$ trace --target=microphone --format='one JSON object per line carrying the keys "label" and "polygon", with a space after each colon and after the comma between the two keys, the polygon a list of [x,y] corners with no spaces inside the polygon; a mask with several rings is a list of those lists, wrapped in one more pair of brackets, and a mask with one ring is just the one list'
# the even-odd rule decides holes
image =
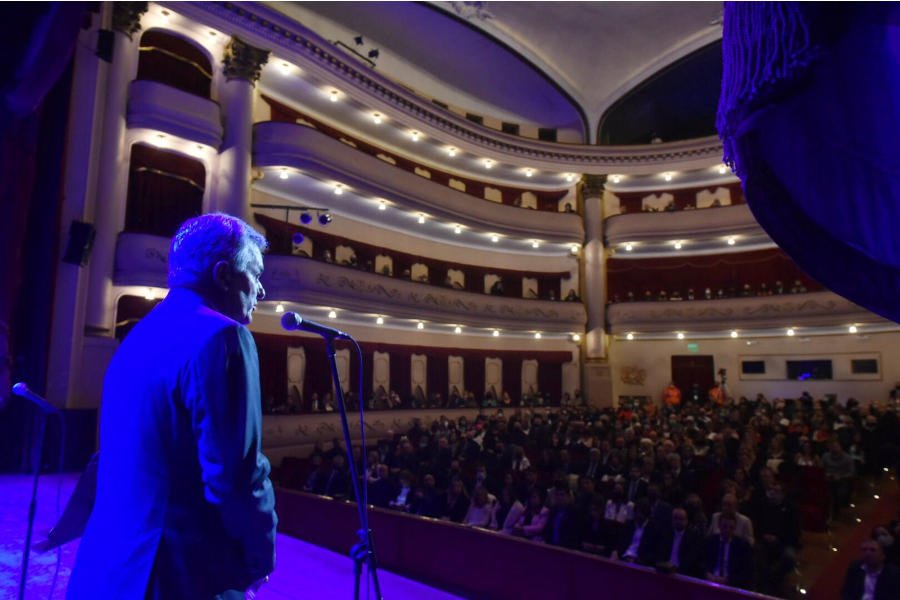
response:
{"label": "microphone", "polygon": [[337,329],[305,319],[296,312],[286,312],[283,316],[281,321],[283,329],[290,330],[299,330],[317,334],[329,339],[343,338],[346,339],[352,339],[350,335]]}
{"label": "microphone", "polygon": [[40,410],[46,414],[54,413],[59,414],[59,409],[31,391],[24,382],[19,382],[14,385],[12,389],[13,393],[34,403]]}

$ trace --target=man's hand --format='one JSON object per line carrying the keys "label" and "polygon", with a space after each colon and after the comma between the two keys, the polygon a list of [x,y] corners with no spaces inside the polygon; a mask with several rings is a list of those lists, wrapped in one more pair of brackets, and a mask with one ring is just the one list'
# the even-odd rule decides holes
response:
{"label": "man's hand", "polygon": [[263,584],[268,582],[268,576],[265,576],[252,584],[245,592],[245,600],[251,600],[255,599],[258,592],[260,588]]}

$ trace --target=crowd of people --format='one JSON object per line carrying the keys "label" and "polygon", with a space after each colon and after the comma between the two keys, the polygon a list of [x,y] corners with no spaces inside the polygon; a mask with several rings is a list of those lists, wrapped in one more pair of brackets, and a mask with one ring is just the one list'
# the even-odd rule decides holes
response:
{"label": "crowd of people", "polygon": [[644,301],[649,302],[658,301],[707,300],[746,297],[761,297],[777,295],[807,293],[808,289],[802,280],[796,279],[789,287],[779,280],[774,282],[771,287],[764,282],[755,287],[750,284],[746,283],[739,287],[716,288],[708,287],[695,289],[689,286],[686,291],[677,289],[669,291],[661,289],[655,295],[650,289],[646,289],[642,292],[628,291],[623,294],[617,292],[612,294],[609,303]]}
{"label": "crowd of people", "polygon": [[[743,398],[719,402],[684,402],[676,407],[651,403],[602,409],[577,406],[559,409],[502,408],[471,419],[442,417],[429,424],[417,421],[409,431],[397,432],[368,451],[365,478],[369,504],[435,519],[442,519],[740,587],[777,593],[794,566],[802,540],[796,475],[804,469],[821,470],[828,483],[833,517],[849,504],[854,478],[863,473],[878,478],[885,468],[896,468],[900,435],[900,402],[863,407],[853,399],[841,403],[804,396],[794,399]],[[348,478],[342,446],[337,440],[331,450],[315,449],[310,473],[293,484],[308,491],[340,498],[349,495]],[[356,447],[352,459],[360,465],[363,451]]]}

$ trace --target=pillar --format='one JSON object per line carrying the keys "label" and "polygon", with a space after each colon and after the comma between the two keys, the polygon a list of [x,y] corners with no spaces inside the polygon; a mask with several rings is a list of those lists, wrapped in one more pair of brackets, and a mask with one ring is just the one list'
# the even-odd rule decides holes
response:
{"label": "pillar", "polygon": [[223,61],[223,80],[218,94],[224,117],[224,138],[218,162],[215,195],[210,209],[231,214],[251,223],[250,198],[252,147],[253,106],[255,82],[259,79],[262,66],[267,62],[270,52],[254,47],[233,36],[225,49]]}
{"label": "pillar", "polygon": [[88,332],[112,336],[115,311],[112,283],[117,235],[124,228],[130,152],[125,143],[128,84],[136,77],[138,56],[137,42],[132,37],[141,30],[140,20],[143,13],[147,11],[147,2],[113,2],[112,6],[113,54],[107,73],[106,90],[102,114],[102,136],[96,198],[93,208],[93,221],[96,231],[90,266],[88,301],[85,326]]}
{"label": "pillar", "polygon": [[605,327],[606,284],[604,239],[603,232],[603,195],[606,179],[606,175],[585,175],[582,181],[582,191],[585,228],[585,243],[583,249],[583,264],[584,298],[587,315],[587,323],[584,350],[583,391],[588,402],[597,406],[609,406],[612,401],[612,390],[610,372],[607,361],[607,343]]}

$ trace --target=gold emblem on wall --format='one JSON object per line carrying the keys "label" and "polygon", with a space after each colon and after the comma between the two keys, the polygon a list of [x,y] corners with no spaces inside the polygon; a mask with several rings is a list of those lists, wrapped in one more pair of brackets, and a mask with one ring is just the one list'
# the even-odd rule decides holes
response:
{"label": "gold emblem on wall", "polygon": [[635,366],[625,366],[620,369],[620,377],[622,382],[629,385],[643,385],[647,376],[646,370]]}

